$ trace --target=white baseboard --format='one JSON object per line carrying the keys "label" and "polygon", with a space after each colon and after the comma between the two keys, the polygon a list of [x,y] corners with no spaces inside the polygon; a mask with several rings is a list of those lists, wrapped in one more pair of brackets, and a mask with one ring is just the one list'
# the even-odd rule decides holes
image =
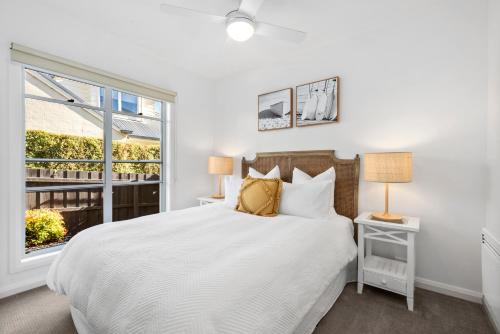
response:
{"label": "white baseboard", "polygon": [[500,334],[500,319],[496,318],[494,314],[491,306],[488,301],[484,296],[483,298],[483,303],[485,311],[489,318],[496,332]]}
{"label": "white baseboard", "polygon": [[423,278],[419,277],[415,277],[415,285],[416,287],[431,291],[450,296],[469,301],[476,303],[482,304],[483,295],[481,292],[459,287],[452,285]]}
{"label": "white baseboard", "polygon": [[46,280],[44,279],[37,279],[35,280],[27,280],[19,282],[14,283],[0,288],[0,299],[8,297],[16,294],[36,288],[42,286],[46,284]]}

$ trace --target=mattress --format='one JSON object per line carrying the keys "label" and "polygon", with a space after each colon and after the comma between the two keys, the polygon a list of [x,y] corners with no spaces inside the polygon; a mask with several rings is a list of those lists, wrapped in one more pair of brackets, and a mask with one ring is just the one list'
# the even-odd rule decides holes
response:
{"label": "mattress", "polygon": [[352,222],[345,217],[332,216],[327,219],[310,219],[293,216],[261,217],[237,212],[219,203],[206,206],[142,217],[128,221],[105,224],[88,229],[75,236],[64,248],[50,268],[46,283],[52,290],[68,296],[73,309],[72,313],[79,332],[102,333],[279,333],[290,334],[311,332],[315,325],[330,306],[331,296],[325,302],[319,303],[326,291],[340,292],[345,282],[329,290],[330,286],[356,257],[356,247],[352,237]]}

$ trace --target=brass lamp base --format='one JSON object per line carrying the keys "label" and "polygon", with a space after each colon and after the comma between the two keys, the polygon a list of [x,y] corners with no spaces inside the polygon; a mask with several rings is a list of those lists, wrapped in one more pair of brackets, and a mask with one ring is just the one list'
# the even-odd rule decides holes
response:
{"label": "brass lamp base", "polygon": [[375,212],[377,213],[372,213],[371,219],[375,220],[380,221],[395,223],[402,224],[403,222],[403,218],[401,215],[389,213],[379,212]]}
{"label": "brass lamp base", "polygon": [[372,219],[374,220],[388,222],[402,224],[403,222],[403,218],[401,215],[389,213],[389,206],[388,202],[389,196],[389,187],[388,183],[385,183],[385,208],[384,212],[378,212],[372,213],[371,218]]}
{"label": "brass lamp base", "polygon": [[222,176],[220,175],[218,175],[218,188],[217,193],[214,194],[210,196],[211,198],[218,199],[224,199],[225,197],[223,193],[222,192],[221,184],[222,182]]}

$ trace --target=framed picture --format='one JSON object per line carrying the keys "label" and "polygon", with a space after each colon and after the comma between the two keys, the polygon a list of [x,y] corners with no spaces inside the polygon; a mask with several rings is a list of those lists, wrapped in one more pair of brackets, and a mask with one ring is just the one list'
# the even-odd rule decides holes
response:
{"label": "framed picture", "polygon": [[263,131],[288,128],[291,128],[293,124],[293,108],[292,104],[293,98],[293,92],[292,88],[289,88],[264,94],[258,95],[258,130]]}
{"label": "framed picture", "polygon": [[338,122],[338,91],[339,77],[333,77],[328,79],[313,82],[301,85],[296,87],[296,126],[305,126]]}

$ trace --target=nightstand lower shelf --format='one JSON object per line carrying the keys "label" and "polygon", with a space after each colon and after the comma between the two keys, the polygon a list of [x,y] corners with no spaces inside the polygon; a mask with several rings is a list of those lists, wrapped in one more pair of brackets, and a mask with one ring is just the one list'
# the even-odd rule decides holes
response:
{"label": "nightstand lower shelf", "polygon": [[365,257],[363,272],[364,272],[364,283],[392,291],[406,296],[407,288],[407,264],[404,262],[389,259],[373,255]]}

